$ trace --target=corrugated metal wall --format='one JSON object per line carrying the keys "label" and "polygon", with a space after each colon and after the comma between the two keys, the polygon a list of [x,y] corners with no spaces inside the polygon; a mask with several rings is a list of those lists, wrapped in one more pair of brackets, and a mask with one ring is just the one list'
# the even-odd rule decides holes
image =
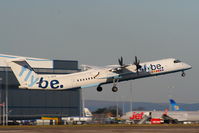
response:
{"label": "corrugated metal wall", "polygon": [[79,89],[74,90],[62,91],[52,91],[32,90],[24,90],[20,89],[12,88],[9,87],[8,100],[9,98],[9,117],[23,117],[21,118],[30,117],[53,116],[79,116],[80,110],[80,93]]}

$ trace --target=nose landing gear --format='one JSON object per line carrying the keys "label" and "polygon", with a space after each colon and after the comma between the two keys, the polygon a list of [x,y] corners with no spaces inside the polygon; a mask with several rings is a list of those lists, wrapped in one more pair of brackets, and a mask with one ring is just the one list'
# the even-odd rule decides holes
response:
{"label": "nose landing gear", "polygon": [[117,92],[118,91],[118,87],[116,87],[116,86],[119,81],[119,79],[113,79],[113,85],[112,90],[113,92]]}
{"label": "nose landing gear", "polygon": [[184,77],[186,76],[185,72],[183,70],[181,76]]}

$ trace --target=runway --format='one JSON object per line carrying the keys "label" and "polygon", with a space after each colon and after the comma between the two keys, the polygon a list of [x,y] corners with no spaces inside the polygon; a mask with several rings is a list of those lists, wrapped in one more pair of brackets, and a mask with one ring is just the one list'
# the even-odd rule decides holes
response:
{"label": "runway", "polygon": [[85,133],[129,133],[169,133],[173,132],[178,133],[186,132],[193,133],[199,133],[199,125],[146,125],[138,125],[140,126],[134,125],[90,125],[80,125],[78,126],[16,126],[0,127],[0,133],[72,133],[70,132],[76,133],[80,133],[78,132]]}

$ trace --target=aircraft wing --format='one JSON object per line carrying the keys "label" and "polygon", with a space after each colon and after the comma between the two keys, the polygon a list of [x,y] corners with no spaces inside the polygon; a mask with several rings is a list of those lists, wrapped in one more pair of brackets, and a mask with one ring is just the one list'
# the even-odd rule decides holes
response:
{"label": "aircraft wing", "polygon": [[82,67],[84,71],[92,69],[102,69],[103,67],[96,66],[86,65],[82,64],[81,67]]}
{"label": "aircraft wing", "polygon": [[114,72],[118,72],[124,69],[126,69],[126,67],[130,66],[128,65],[123,66],[117,65],[110,65],[105,67],[108,68],[109,71]]}
{"label": "aircraft wing", "polygon": [[128,71],[130,72],[121,73],[119,74],[114,72],[111,74],[105,76],[97,77],[99,79],[119,79],[123,77],[124,76],[131,75],[132,74],[136,74],[136,72],[132,72]]}
{"label": "aircraft wing", "polygon": [[111,75],[96,77],[99,79],[120,79],[122,77],[118,74],[111,74]]}
{"label": "aircraft wing", "polygon": [[98,70],[98,69],[100,70],[105,69],[109,71],[111,71],[106,75],[101,75],[99,71],[98,74],[97,73],[96,78],[101,79],[119,79],[123,77],[124,76],[134,74],[137,72],[135,71],[130,71],[126,68],[131,65],[119,66],[121,65],[111,65],[103,67],[92,66],[86,65],[81,65],[84,69],[85,70],[93,69]]}
{"label": "aircraft wing", "polygon": [[126,67],[130,66],[128,65],[123,66],[117,65],[110,65],[103,67],[98,66],[84,65],[84,64],[80,66],[84,69],[83,70],[97,69],[95,70],[100,69],[107,69],[112,72],[120,72],[122,70],[126,69]]}

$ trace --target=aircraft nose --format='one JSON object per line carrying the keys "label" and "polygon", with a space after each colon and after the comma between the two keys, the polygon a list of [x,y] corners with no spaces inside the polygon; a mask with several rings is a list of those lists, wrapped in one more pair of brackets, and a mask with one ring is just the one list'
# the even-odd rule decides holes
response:
{"label": "aircraft nose", "polygon": [[186,63],[184,63],[185,69],[187,69],[187,70],[192,68],[192,66]]}

